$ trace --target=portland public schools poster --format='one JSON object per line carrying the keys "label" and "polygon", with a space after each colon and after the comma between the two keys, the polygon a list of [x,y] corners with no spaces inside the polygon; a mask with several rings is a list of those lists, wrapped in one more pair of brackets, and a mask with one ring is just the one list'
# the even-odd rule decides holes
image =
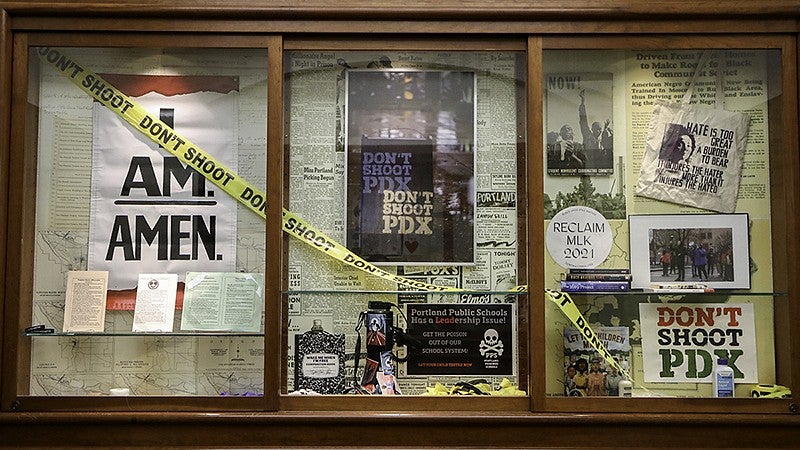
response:
{"label": "portland public schools poster", "polygon": [[711,383],[718,358],[728,359],[728,365],[734,369],[735,383],[758,383],[754,309],[753,304],[740,303],[664,304],[639,304],[644,375],[645,382],[672,382]]}
{"label": "portland public schools poster", "polygon": [[414,339],[414,343],[408,345],[407,375],[513,375],[516,343],[514,341],[515,331],[514,304],[415,304],[407,304],[408,334]]}
{"label": "portland public schools poster", "polygon": [[[96,101],[93,116],[93,143],[89,269],[109,271],[108,289],[117,291],[135,290],[139,273],[177,273],[183,277],[187,271],[228,272],[235,270],[236,228],[236,204],[234,199],[216,188],[201,175],[155,144]],[[230,168],[236,169],[237,141],[236,135],[238,80],[234,77],[104,75],[106,80],[128,95],[180,135],[190,140]],[[170,129],[155,122],[142,124],[168,148],[180,144],[181,138]],[[213,160],[196,164],[214,165]],[[202,166],[209,171],[213,175],[213,167]]]}
{"label": "portland public schools poster", "polygon": [[346,219],[347,247],[367,260],[379,264],[418,264],[422,263],[473,264],[475,259],[475,89],[475,76],[473,72],[391,70],[352,70],[347,72],[346,145],[347,175]]}

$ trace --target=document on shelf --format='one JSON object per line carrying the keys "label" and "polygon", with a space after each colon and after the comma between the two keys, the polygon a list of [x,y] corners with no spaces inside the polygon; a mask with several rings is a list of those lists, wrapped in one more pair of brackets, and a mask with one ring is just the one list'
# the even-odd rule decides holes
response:
{"label": "document on shelf", "polygon": [[222,331],[257,332],[261,330],[263,303],[263,273],[241,273],[187,272],[184,300],[181,318],[181,331]]}
{"label": "document on shelf", "polygon": [[103,332],[104,328],[106,305],[106,296],[108,277],[108,271],[69,271],[67,277],[67,284],[65,302],[63,332]]}
{"label": "document on shelf", "polygon": [[178,278],[178,274],[139,274],[132,330],[136,332],[172,332],[176,300]]}

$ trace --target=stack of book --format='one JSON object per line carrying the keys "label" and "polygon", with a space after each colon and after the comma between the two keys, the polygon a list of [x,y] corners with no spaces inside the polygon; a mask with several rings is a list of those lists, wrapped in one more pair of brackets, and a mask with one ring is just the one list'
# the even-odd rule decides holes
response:
{"label": "stack of book", "polygon": [[632,278],[629,269],[620,269],[594,268],[592,269],[571,269],[566,273],[562,273],[561,287],[561,291],[566,292],[619,292],[630,291],[631,281]]}

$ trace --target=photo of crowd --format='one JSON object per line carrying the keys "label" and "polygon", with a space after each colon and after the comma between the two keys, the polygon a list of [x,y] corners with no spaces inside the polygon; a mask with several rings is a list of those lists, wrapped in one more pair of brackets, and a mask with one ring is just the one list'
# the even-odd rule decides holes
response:
{"label": "photo of crowd", "polygon": [[650,282],[687,282],[734,281],[734,261],[732,239],[732,230],[728,228],[691,228],[687,229],[651,229],[649,233],[650,265]]}

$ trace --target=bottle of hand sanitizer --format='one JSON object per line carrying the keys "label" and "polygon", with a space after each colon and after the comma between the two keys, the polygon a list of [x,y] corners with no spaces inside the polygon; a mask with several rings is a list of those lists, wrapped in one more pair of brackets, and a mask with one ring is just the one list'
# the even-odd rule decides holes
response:
{"label": "bottle of hand sanitizer", "polygon": [[734,372],[732,368],[728,366],[728,360],[724,358],[720,358],[714,373],[713,386],[715,397],[734,397]]}
{"label": "bottle of hand sanitizer", "polygon": [[632,382],[625,377],[628,372],[628,365],[627,361],[622,361],[621,364],[622,369],[624,370],[623,377],[618,383],[618,397],[632,397]]}

